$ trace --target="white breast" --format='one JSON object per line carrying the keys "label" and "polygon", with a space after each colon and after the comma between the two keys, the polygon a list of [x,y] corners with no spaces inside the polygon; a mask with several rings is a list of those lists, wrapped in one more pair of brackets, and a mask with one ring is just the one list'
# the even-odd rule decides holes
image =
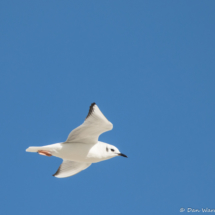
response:
{"label": "white breast", "polygon": [[101,144],[99,141],[98,143],[93,145],[82,143],[78,143],[66,144],[62,143],[61,146],[62,147],[59,147],[55,150],[53,150],[52,154],[57,157],[64,159],[69,160],[80,162],[88,162],[95,163],[100,161],[105,160],[105,159],[102,152],[103,148],[106,149],[103,146],[101,151]]}

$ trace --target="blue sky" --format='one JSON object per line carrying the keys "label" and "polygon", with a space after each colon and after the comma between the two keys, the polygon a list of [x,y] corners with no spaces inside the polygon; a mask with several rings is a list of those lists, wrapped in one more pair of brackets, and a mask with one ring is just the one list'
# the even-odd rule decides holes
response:
{"label": "blue sky", "polygon": [[[164,214],[169,215],[178,214],[181,207],[198,209],[203,207],[214,208],[215,152],[215,116],[214,112],[215,98],[215,51],[214,28],[215,24],[214,1],[185,0],[179,1],[50,1],[1,1],[0,6],[0,66],[1,76],[0,80],[1,162],[1,214],[20,214],[24,215],[53,214],[74,214],[78,215],[87,214],[99,215],[120,214]],[[46,157],[31,153],[26,153],[25,149],[30,146],[45,145],[65,141],[70,131],[82,123],[87,115],[91,102],[96,102],[102,111],[115,127],[112,131],[101,135],[100,140],[117,146],[121,152],[128,155],[128,159],[120,157],[96,164],[71,178],[59,179],[52,177],[61,163],[60,159],[53,157]]]}

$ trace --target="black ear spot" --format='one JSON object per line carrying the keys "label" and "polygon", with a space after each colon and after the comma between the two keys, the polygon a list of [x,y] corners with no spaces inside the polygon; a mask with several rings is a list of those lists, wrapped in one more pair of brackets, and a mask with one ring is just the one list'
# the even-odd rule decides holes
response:
{"label": "black ear spot", "polygon": [[106,151],[108,152],[108,147],[106,147]]}
{"label": "black ear spot", "polygon": [[110,150],[114,152],[116,150],[112,149]]}

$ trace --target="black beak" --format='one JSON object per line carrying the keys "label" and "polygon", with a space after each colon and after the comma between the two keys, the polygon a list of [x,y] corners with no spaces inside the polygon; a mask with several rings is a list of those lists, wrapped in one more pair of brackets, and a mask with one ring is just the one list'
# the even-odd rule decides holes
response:
{"label": "black beak", "polygon": [[127,158],[128,157],[124,154],[120,153],[117,155],[125,157]]}

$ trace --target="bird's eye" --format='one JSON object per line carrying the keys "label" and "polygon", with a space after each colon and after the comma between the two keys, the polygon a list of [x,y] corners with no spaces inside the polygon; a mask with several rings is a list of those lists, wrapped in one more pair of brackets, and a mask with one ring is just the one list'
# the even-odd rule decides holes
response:
{"label": "bird's eye", "polygon": [[106,147],[106,151],[108,152],[108,147]]}
{"label": "bird's eye", "polygon": [[114,152],[116,150],[112,149],[110,150]]}

